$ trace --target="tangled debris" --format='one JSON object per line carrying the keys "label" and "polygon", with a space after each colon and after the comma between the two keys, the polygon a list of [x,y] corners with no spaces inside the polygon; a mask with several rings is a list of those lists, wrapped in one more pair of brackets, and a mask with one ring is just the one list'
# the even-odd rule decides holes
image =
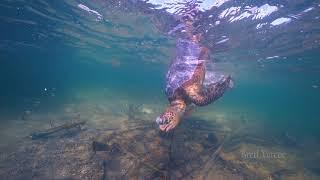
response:
{"label": "tangled debris", "polygon": [[274,143],[245,135],[240,135],[239,130],[225,131],[218,123],[213,123],[193,117],[187,119],[174,131],[170,133],[160,133],[153,121],[142,119],[136,112],[139,108],[129,107],[127,127],[119,129],[89,129],[76,133],[71,136],[50,136],[50,138],[41,138],[64,129],[74,128],[86,122],[71,123],[66,124],[38,133],[33,137],[40,137],[32,140],[28,139],[20,143],[15,151],[2,157],[1,162],[0,177],[7,179],[95,179],[176,179],[279,179],[286,177],[297,176],[298,170],[283,167],[287,165],[283,160],[268,162],[262,165],[258,162],[246,162],[239,154],[244,142],[264,146]]}

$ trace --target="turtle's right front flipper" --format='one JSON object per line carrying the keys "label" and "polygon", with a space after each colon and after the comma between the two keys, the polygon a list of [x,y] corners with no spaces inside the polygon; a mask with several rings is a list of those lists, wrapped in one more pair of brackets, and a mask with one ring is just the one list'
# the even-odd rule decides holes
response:
{"label": "turtle's right front flipper", "polygon": [[209,104],[215,101],[222,96],[227,89],[232,86],[233,83],[230,76],[229,76],[222,78],[220,81],[210,84],[206,87],[201,87],[193,85],[189,86],[185,88],[185,92],[188,97],[191,101],[193,103],[199,106],[204,106]]}

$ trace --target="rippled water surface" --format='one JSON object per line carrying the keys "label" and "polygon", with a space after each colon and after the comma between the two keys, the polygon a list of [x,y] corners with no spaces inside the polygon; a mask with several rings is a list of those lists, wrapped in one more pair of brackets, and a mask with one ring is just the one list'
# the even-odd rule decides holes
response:
{"label": "rippled water surface", "polygon": [[[91,136],[97,137],[101,129],[122,129],[128,119],[143,119],[142,125],[154,125],[155,118],[164,110],[168,103],[164,92],[165,84],[165,77],[170,61],[175,55],[176,40],[181,36],[183,25],[180,21],[182,16],[190,15],[193,19],[196,33],[201,33],[203,37],[202,44],[210,49],[211,59],[220,70],[232,75],[236,85],[214,104],[197,109],[181,127],[181,136],[176,132],[177,142],[183,140],[186,146],[198,147],[204,136],[200,133],[190,136],[189,129],[199,130],[193,122],[212,123],[226,132],[236,132],[237,127],[241,127],[242,131],[229,137],[228,135],[216,135],[218,140],[210,141],[213,131],[205,135],[209,143],[216,144],[228,144],[218,151],[221,162],[234,162],[221,164],[237,171],[222,171],[217,167],[210,170],[214,175],[207,172],[207,179],[222,177],[236,178],[243,177],[251,178],[240,173],[246,166],[249,170],[243,174],[249,174],[255,168],[258,172],[255,178],[267,178],[318,179],[320,172],[319,162],[320,158],[319,150],[320,136],[319,130],[320,74],[319,52],[320,48],[320,1],[250,1],[216,0],[191,1],[153,0],[146,1],[134,0],[96,0],[92,1],[78,0],[63,0],[59,1],[39,0],[30,1],[20,0],[2,0],[0,4],[0,64],[0,135],[1,167],[0,176],[7,177],[11,175],[36,179],[70,177],[79,178],[100,179],[107,176],[112,178],[135,174],[137,178],[149,173],[136,170],[128,171],[105,166],[110,158],[100,162],[101,157],[95,157],[100,168],[88,165],[86,172],[83,164],[75,163],[75,169],[82,168],[82,172],[75,170],[59,170],[59,164],[68,164],[45,156],[60,148],[59,142],[64,141],[62,147],[68,147],[69,143],[80,143],[73,146],[81,148],[81,143],[91,143]],[[72,136],[41,140],[30,140],[29,134],[78,120],[86,121],[86,129]],[[21,171],[13,173],[12,169],[18,166],[11,162],[9,152],[28,153],[19,149],[34,147],[39,148],[41,144],[44,159],[51,163],[50,172],[43,169],[39,159],[29,158],[29,161],[38,164],[29,169],[20,164]],[[129,158],[146,151],[135,148],[136,154],[131,152],[127,142],[137,141],[136,148],[141,141],[156,142],[155,138],[160,136],[152,131],[158,128],[154,127],[139,133],[152,135],[152,139],[140,138],[131,139],[136,136],[129,134],[117,134],[124,142],[117,140],[120,147],[126,149],[126,153],[111,154],[119,160],[127,154]],[[193,171],[187,173],[177,168],[165,173],[145,162],[140,165],[159,172],[146,177],[171,177],[190,178]],[[285,154],[287,158],[248,158],[248,152],[278,152]],[[150,159],[156,160],[161,156],[151,147]],[[204,170],[215,166],[201,161]],[[197,171],[196,177],[202,177],[205,171]],[[65,154],[63,159],[67,159],[75,154]],[[200,150],[193,149],[191,155],[196,155]],[[94,163],[91,158],[86,164]],[[15,159],[23,158],[17,155]]]}

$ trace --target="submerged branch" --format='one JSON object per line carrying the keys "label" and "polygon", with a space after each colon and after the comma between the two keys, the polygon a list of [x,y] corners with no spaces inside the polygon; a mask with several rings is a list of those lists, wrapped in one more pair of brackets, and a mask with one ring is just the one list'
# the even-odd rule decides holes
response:
{"label": "submerged branch", "polygon": [[86,123],[85,121],[81,121],[81,122],[70,123],[66,123],[62,125],[55,127],[42,131],[32,133],[30,136],[32,139],[44,138],[50,135],[63,130],[67,130],[75,127],[80,127],[80,126],[85,124]]}

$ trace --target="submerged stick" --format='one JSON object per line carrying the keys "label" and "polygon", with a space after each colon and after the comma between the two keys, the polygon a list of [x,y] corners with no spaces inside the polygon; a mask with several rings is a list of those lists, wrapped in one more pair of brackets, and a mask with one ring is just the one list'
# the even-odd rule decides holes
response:
{"label": "submerged stick", "polygon": [[241,126],[240,126],[237,128],[232,132],[227,135],[226,136],[222,141],[214,152],[211,155],[210,154],[208,159],[203,166],[203,169],[207,169],[206,172],[206,173],[203,178],[204,180],[208,176],[209,172],[211,169],[211,168],[207,168],[209,165],[210,165],[209,162],[214,163],[215,159],[216,161],[217,156],[218,156],[222,157],[219,155],[225,144],[229,141],[230,141],[230,139],[242,129],[244,128]]}
{"label": "submerged stick", "polygon": [[32,139],[43,138],[44,138],[54,133],[58,132],[62,130],[67,130],[78,126],[79,128],[81,124],[82,125],[86,123],[85,121],[81,121],[81,122],[70,123],[66,123],[62,125],[55,127],[42,131],[32,133],[30,136]]}

